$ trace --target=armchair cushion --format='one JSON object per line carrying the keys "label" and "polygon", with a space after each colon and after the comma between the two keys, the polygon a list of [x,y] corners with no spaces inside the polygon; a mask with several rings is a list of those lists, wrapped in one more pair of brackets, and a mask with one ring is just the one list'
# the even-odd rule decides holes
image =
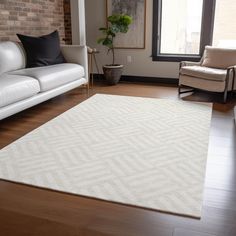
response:
{"label": "armchair cushion", "polygon": [[226,69],[229,67],[236,65],[236,49],[217,48],[209,46],[206,46],[205,49],[204,56],[202,64],[202,66],[209,67],[211,67],[221,69]]}
{"label": "armchair cushion", "polygon": [[185,66],[181,68],[180,73],[181,74],[204,79],[218,81],[225,81],[227,73],[227,70],[212,68],[200,66]]}

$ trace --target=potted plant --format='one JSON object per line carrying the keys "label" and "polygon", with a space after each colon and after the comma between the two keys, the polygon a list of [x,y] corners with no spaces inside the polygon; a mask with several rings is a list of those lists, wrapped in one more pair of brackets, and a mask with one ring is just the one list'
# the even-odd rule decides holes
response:
{"label": "potted plant", "polygon": [[121,14],[113,14],[107,18],[108,25],[105,29],[104,27],[98,29],[103,33],[104,36],[98,39],[97,43],[101,44],[107,47],[108,48],[108,52],[107,53],[111,52],[112,54],[112,64],[106,65],[103,66],[103,69],[104,75],[107,81],[110,85],[114,85],[118,83],[120,79],[121,75],[123,71],[123,65],[117,64],[115,62],[115,55],[114,40],[117,34],[120,33],[127,33],[129,29],[129,25],[132,23],[132,19],[129,15]]}

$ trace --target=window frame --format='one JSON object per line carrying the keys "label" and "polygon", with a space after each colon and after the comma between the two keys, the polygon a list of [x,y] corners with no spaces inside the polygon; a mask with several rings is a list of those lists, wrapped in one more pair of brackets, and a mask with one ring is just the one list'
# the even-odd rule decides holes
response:
{"label": "window frame", "polygon": [[162,0],[153,0],[153,21],[152,44],[152,60],[155,61],[162,61],[179,62],[184,60],[199,61],[201,58],[204,51],[205,46],[207,45],[211,45],[212,44],[214,23],[215,11],[216,0],[203,0],[202,20],[201,29],[200,43],[199,54],[194,55],[184,54],[161,54],[160,52],[161,38],[161,28]]}

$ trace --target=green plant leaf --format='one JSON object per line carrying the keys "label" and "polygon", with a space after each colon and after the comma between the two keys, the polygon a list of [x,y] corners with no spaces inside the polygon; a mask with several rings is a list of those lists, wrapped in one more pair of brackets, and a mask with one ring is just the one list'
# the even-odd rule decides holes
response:
{"label": "green plant leaf", "polygon": [[102,43],[103,45],[108,47],[109,48],[113,47],[113,40],[107,37],[107,38],[104,39]]}
{"label": "green plant leaf", "polygon": [[101,31],[106,31],[108,29],[106,28],[102,27],[98,29]]}
{"label": "green plant leaf", "polygon": [[112,32],[117,33],[120,31],[120,27],[116,24],[114,24],[110,27]]}
{"label": "green plant leaf", "polygon": [[127,25],[127,26],[131,24],[132,22],[132,17],[131,17],[127,15],[123,15],[122,19],[123,23]]}
{"label": "green plant leaf", "polygon": [[104,38],[101,38],[97,39],[97,41],[98,44],[104,43],[102,42],[106,39]]}
{"label": "green plant leaf", "polygon": [[111,27],[109,27],[109,29],[107,31],[107,36],[115,37],[116,35],[116,31],[115,33]]}

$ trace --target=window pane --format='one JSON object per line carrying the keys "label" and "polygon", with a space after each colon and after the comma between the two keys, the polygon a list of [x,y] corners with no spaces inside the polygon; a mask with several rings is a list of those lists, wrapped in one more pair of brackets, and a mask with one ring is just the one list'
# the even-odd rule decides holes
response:
{"label": "window pane", "polygon": [[202,8],[203,0],[162,0],[161,33],[161,39],[160,54],[199,54],[200,44],[201,27],[202,17]]}
{"label": "window pane", "polygon": [[236,10],[236,1],[234,0],[217,0],[216,3],[215,19],[214,26],[213,41],[213,45],[216,46],[236,47],[236,16],[235,18]]}

